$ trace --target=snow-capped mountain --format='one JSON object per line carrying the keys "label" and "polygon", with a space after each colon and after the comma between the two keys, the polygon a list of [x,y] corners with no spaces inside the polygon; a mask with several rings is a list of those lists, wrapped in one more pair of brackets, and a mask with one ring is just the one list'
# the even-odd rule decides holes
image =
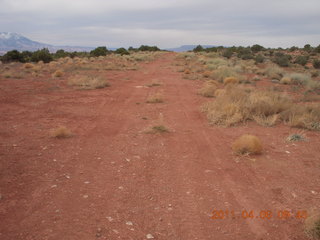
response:
{"label": "snow-capped mountain", "polygon": [[10,32],[0,32],[0,51],[4,51],[15,50],[23,51],[26,50],[33,51],[44,48],[49,48],[53,46],[51,45],[33,41],[19,34]]}
{"label": "snow-capped mountain", "polygon": [[7,32],[0,32],[0,54],[4,54],[6,52],[11,50],[26,51],[35,51],[39,49],[47,48],[52,52],[54,52],[60,49],[64,49],[66,51],[90,51],[95,48],[91,47],[87,47],[67,46],[55,46],[48,44],[37,42],[29,39],[17,33]]}

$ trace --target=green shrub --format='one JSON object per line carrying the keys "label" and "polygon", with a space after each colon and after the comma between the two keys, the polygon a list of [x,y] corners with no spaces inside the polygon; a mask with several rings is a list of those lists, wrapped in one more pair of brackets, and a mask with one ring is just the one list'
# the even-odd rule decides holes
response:
{"label": "green shrub", "polygon": [[208,47],[210,48],[205,48],[204,51],[207,52],[217,52],[218,50],[218,48],[216,47]]}
{"label": "green shrub", "polygon": [[320,53],[320,45],[318,45],[318,46],[314,48],[314,52],[316,53]]}
{"label": "green shrub", "polygon": [[256,44],[252,46],[251,49],[252,52],[256,53],[260,51],[263,51],[265,48],[263,46]]}
{"label": "green shrub", "polygon": [[320,71],[316,70],[312,70],[311,72],[311,76],[314,77],[314,78],[319,76],[320,75]]}
{"label": "green shrub", "polygon": [[128,48],[128,51],[137,52],[138,50],[138,49],[131,46]]}
{"label": "green shrub", "polygon": [[32,61],[31,60],[32,52],[28,51],[24,51],[20,53],[19,51],[15,50],[14,50],[6,53],[2,58],[0,56],[0,61],[1,59],[4,63],[13,62],[20,62],[24,63]]}
{"label": "green shrub", "polygon": [[204,51],[204,48],[200,45],[199,45],[192,50],[195,52],[200,52]]}
{"label": "green shrub", "polygon": [[290,63],[291,57],[290,55],[286,55],[282,53],[278,53],[280,52],[276,53],[274,59],[273,57],[273,62],[277,64],[282,67],[288,67]]}
{"label": "green shrub", "polygon": [[104,46],[100,47],[98,47],[91,51],[90,54],[92,56],[98,57],[101,56],[106,56],[108,52],[107,48]]}
{"label": "green shrub", "polygon": [[16,50],[11,50],[13,51],[8,51],[1,59],[2,61],[6,63],[9,62],[23,62],[23,56],[20,52]]}
{"label": "green shrub", "polygon": [[53,58],[48,49],[47,48],[43,48],[45,49],[38,50],[33,53],[31,59],[32,62],[36,62],[43,61],[44,63],[48,63],[52,61],[53,59]]}
{"label": "green shrub", "polygon": [[314,61],[313,59],[313,67],[317,69],[320,69],[320,60],[315,59]]}
{"label": "green shrub", "polygon": [[228,59],[232,57],[233,53],[232,49],[228,48],[229,49],[225,49],[222,53],[222,56],[228,58]]}
{"label": "green shrub", "polygon": [[21,53],[23,57],[23,62],[31,62],[31,57],[32,59],[33,52],[29,51],[24,51]]}
{"label": "green shrub", "polygon": [[310,44],[306,44],[306,46],[305,44],[303,50],[307,52],[311,52],[312,48]]}
{"label": "green shrub", "polygon": [[142,45],[137,49],[140,51],[160,51],[160,49],[156,46],[152,46]]}
{"label": "green shrub", "polygon": [[261,63],[263,63],[265,59],[265,57],[263,55],[259,54],[257,55],[256,55],[254,59],[256,64]]}
{"label": "green shrub", "polygon": [[69,56],[70,54],[67,52],[66,52],[62,49],[59,50],[58,49],[54,55],[55,58],[64,58]]}
{"label": "green shrub", "polygon": [[295,46],[291,46],[293,47],[289,48],[289,51],[292,52],[298,50],[299,50],[299,48]]}
{"label": "green shrub", "polygon": [[249,48],[240,48],[238,51],[238,58],[240,58],[244,60],[246,60],[253,59],[253,55],[251,49]]}
{"label": "green shrub", "polygon": [[115,52],[116,54],[125,55],[130,55],[130,53],[124,48],[118,48]]}
{"label": "green shrub", "polygon": [[295,63],[299,64],[303,66],[305,66],[307,63],[309,59],[309,56],[299,56],[295,59]]}

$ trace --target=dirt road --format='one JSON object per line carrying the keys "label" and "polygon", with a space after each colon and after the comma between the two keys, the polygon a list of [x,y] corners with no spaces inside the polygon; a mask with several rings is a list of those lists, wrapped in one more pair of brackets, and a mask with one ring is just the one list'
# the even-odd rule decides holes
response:
{"label": "dirt road", "polygon": [[[309,141],[291,145],[283,140],[293,130],[286,126],[267,128],[251,124],[234,128],[209,127],[206,117],[200,110],[201,105],[208,100],[196,94],[202,82],[183,79],[174,63],[176,55],[169,53],[149,63],[145,63],[136,71],[110,71],[106,76],[110,81],[112,87],[88,91],[78,91],[53,82],[35,82],[31,80],[1,80],[1,108],[0,195],[0,240],[19,239],[62,239],[66,240],[81,239],[163,239],[167,240],[244,239],[306,239],[303,229],[303,219],[294,217],[298,213],[320,207],[320,180],[319,133],[307,132]],[[240,158],[233,155],[230,146],[234,139],[245,132],[261,137],[265,147],[262,156]],[[48,130],[62,124],[72,130],[74,136],[66,139],[55,139],[48,136]],[[168,133],[154,134],[146,133],[147,129],[156,125],[163,125],[170,129]],[[155,93],[162,93],[164,102],[157,104],[146,103],[147,98]],[[214,210],[224,210],[224,219],[212,219]],[[291,218],[278,219],[278,210],[291,212]],[[159,81],[162,86],[146,87],[153,80]]]}

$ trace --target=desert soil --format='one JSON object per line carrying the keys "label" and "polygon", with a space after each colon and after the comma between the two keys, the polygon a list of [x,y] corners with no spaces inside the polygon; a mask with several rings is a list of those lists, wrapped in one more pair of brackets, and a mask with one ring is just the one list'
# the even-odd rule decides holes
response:
{"label": "desert soil", "polygon": [[[285,142],[286,137],[297,130],[284,125],[269,128],[250,123],[238,127],[226,128],[209,125],[205,115],[199,108],[208,100],[196,94],[202,82],[198,80],[185,80],[175,65],[175,54],[167,53],[153,61],[141,64],[137,71],[109,71],[104,74],[111,84],[108,88],[92,90],[77,90],[66,85],[64,79],[1,79],[0,88],[0,240],[22,239],[26,240],[47,239],[81,240],[96,239],[145,239],[186,240],[227,239],[302,240],[307,239],[303,229],[304,219],[295,217],[299,210],[310,213],[320,206],[320,177],[319,132],[305,131],[308,141],[292,143]],[[246,133],[257,135],[265,147],[261,156],[239,157],[232,153],[231,144],[239,136]],[[62,139],[51,138],[49,134],[51,129],[63,124],[72,131],[73,137]],[[162,94],[164,102],[157,104],[146,104],[147,98],[156,92]],[[168,133],[147,133],[149,128],[156,125],[163,125],[170,129]],[[229,215],[223,219],[211,219],[214,210],[229,210]],[[286,210],[291,213],[291,218],[279,219],[276,212]],[[271,211],[273,215],[270,219],[259,218],[261,211]],[[254,211],[254,218],[242,218],[241,213]],[[153,80],[161,82],[161,86],[147,87]]]}

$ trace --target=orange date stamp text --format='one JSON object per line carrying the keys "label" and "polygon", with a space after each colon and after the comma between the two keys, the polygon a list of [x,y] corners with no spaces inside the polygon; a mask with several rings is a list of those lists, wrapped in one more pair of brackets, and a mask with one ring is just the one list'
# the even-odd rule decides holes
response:
{"label": "orange date stamp text", "polygon": [[305,210],[290,211],[286,210],[277,210],[273,211],[269,210],[240,210],[242,211],[227,210],[216,209],[212,211],[212,213],[211,220],[235,219],[242,219],[246,220],[255,219],[268,220],[275,219],[286,220],[294,218],[295,219],[306,219],[308,216],[307,211]]}

